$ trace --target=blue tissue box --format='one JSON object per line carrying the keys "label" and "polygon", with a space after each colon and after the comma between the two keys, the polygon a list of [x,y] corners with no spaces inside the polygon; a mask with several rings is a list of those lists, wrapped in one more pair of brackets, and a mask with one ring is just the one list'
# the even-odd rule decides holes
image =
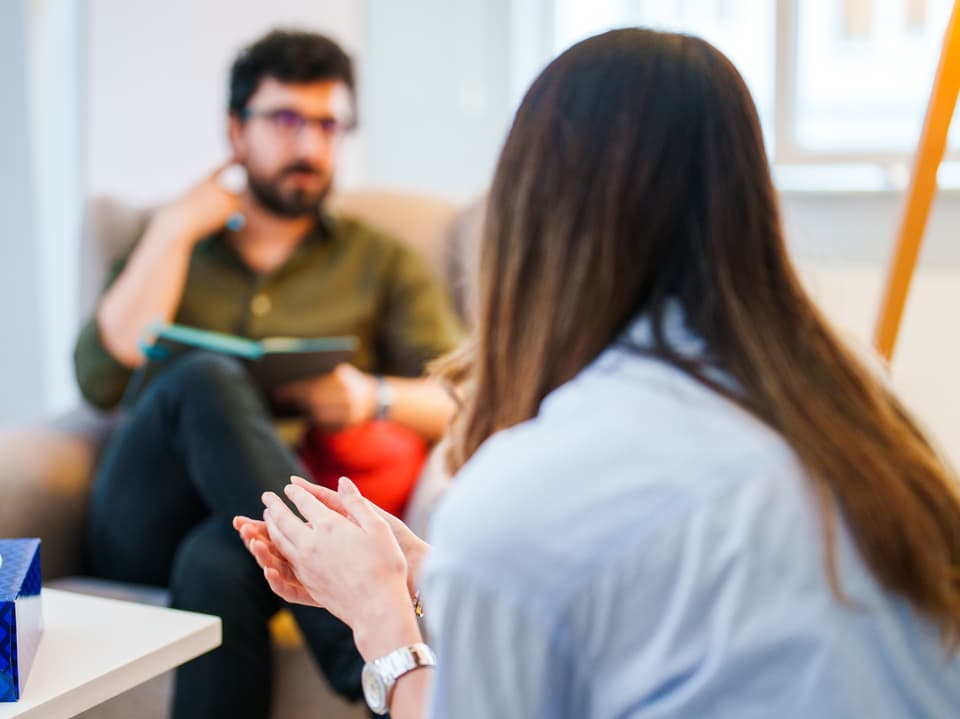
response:
{"label": "blue tissue box", "polygon": [[36,652],[42,630],[41,596],[40,539],[0,539],[0,619],[0,702],[11,702],[19,699]]}

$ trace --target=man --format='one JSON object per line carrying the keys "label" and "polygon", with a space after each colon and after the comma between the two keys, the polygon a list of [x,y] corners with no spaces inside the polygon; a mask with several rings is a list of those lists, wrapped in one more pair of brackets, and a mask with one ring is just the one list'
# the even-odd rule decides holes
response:
{"label": "man", "polygon": [[[272,687],[268,619],[281,607],[229,524],[234,515],[256,512],[263,491],[280,491],[291,474],[305,471],[277,433],[268,408],[279,402],[297,408],[312,426],[300,454],[320,482],[350,471],[391,512],[401,510],[426,444],[441,435],[453,408],[443,389],[421,376],[425,362],[455,346],[460,330],[445,293],[411,250],[354,221],[330,218],[319,209],[332,184],[340,136],[353,124],[354,90],[352,62],[334,42],[315,34],[273,31],[242,52],[232,67],[228,123],[233,160],[247,170],[247,188],[236,194],[223,186],[218,171],[154,214],[142,238],[114,270],[95,313],[78,338],[75,361],[79,385],[87,399],[102,408],[117,406],[133,372],[144,362],[141,346],[146,330],[158,319],[251,337],[354,335],[359,342],[354,361],[329,374],[283,387],[272,397],[264,397],[239,364],[222,356],[196,351],[173,363],[150,383],[123,420],[102,459],[94,485],[87,550],[91,570],[103,577],[170,586],[173,606],[222,616],[223,647],[179,669],[174,700],[174,717],[267,717]],[[360,661],[348,629],[322,610],[291,607],[312,652],[334,689],[351,700],[360,697]],[[227,230],[228,220],[240,214],[245,220],[241,229]]]}

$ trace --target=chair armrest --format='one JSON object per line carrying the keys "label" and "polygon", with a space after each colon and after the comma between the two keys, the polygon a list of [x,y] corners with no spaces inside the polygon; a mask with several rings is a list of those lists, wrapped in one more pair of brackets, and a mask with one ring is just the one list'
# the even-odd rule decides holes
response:
{"label": "chair armrest", "polygon": [[76,572],[80,566],[83,524],[86,513],[92,473],[100,447],[108,432],[112,422],[88,409],[80,409],[43,425],[0,428],[0,530],[0,537],[38,537],[42,538],[41,557],[44,580]]}

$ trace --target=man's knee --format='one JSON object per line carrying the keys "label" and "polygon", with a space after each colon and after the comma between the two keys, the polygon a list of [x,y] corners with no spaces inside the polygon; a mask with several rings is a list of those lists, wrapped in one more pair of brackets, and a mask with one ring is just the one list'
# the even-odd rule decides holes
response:
{"label": "man's knee", "polygon": [[232,529],[226,519],[210,519],[193,530],[183,541],[177,551],[171,575],[171,604],[176,608],[222,615],[235,611],[270,615],[269,589],[258,566],[246,550],[239,537]]}
{"label": "man's knee", "polygon": [[161,377],[161,381],[175,385],[185,394],[202,393],[212,391],[226,391],[249,382],[248,375],[242,364],[234,358],[211,352],[195,351],[177,360]]}
{"label": "man's knee", "polygon": [[245,368],[238,360],[211,352],[197,351],[178,359],[157,378],[152,401],[157,402],[169,412],[178,412],[185,407],[195,408],[218,416],[229,415],[246,411],[251,413],[262,407],[262,401]]}

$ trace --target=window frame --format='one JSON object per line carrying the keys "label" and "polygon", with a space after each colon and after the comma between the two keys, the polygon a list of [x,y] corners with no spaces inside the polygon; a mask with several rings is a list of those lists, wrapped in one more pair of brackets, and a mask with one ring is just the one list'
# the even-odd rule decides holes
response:
{"label": "window frame", "polygon": [[[775,166],[803,166],[872,165],[891,168],[898,168],[911,163],[916,151],[919,135],[914,140],[914,146],[907,150],[843,151],[825,152],[804,148],[796,140],[798,54],[797,50],[799,25],[798,20],[799,0],[775,0],[774,79],[774,107],[772,161]],[[960,162],[960,150],[947,147],[943,162]],[[932,89],[934,77],[930,76],[928,86]],[[922,112],[926,116],[927,107],[925,103]]]}

